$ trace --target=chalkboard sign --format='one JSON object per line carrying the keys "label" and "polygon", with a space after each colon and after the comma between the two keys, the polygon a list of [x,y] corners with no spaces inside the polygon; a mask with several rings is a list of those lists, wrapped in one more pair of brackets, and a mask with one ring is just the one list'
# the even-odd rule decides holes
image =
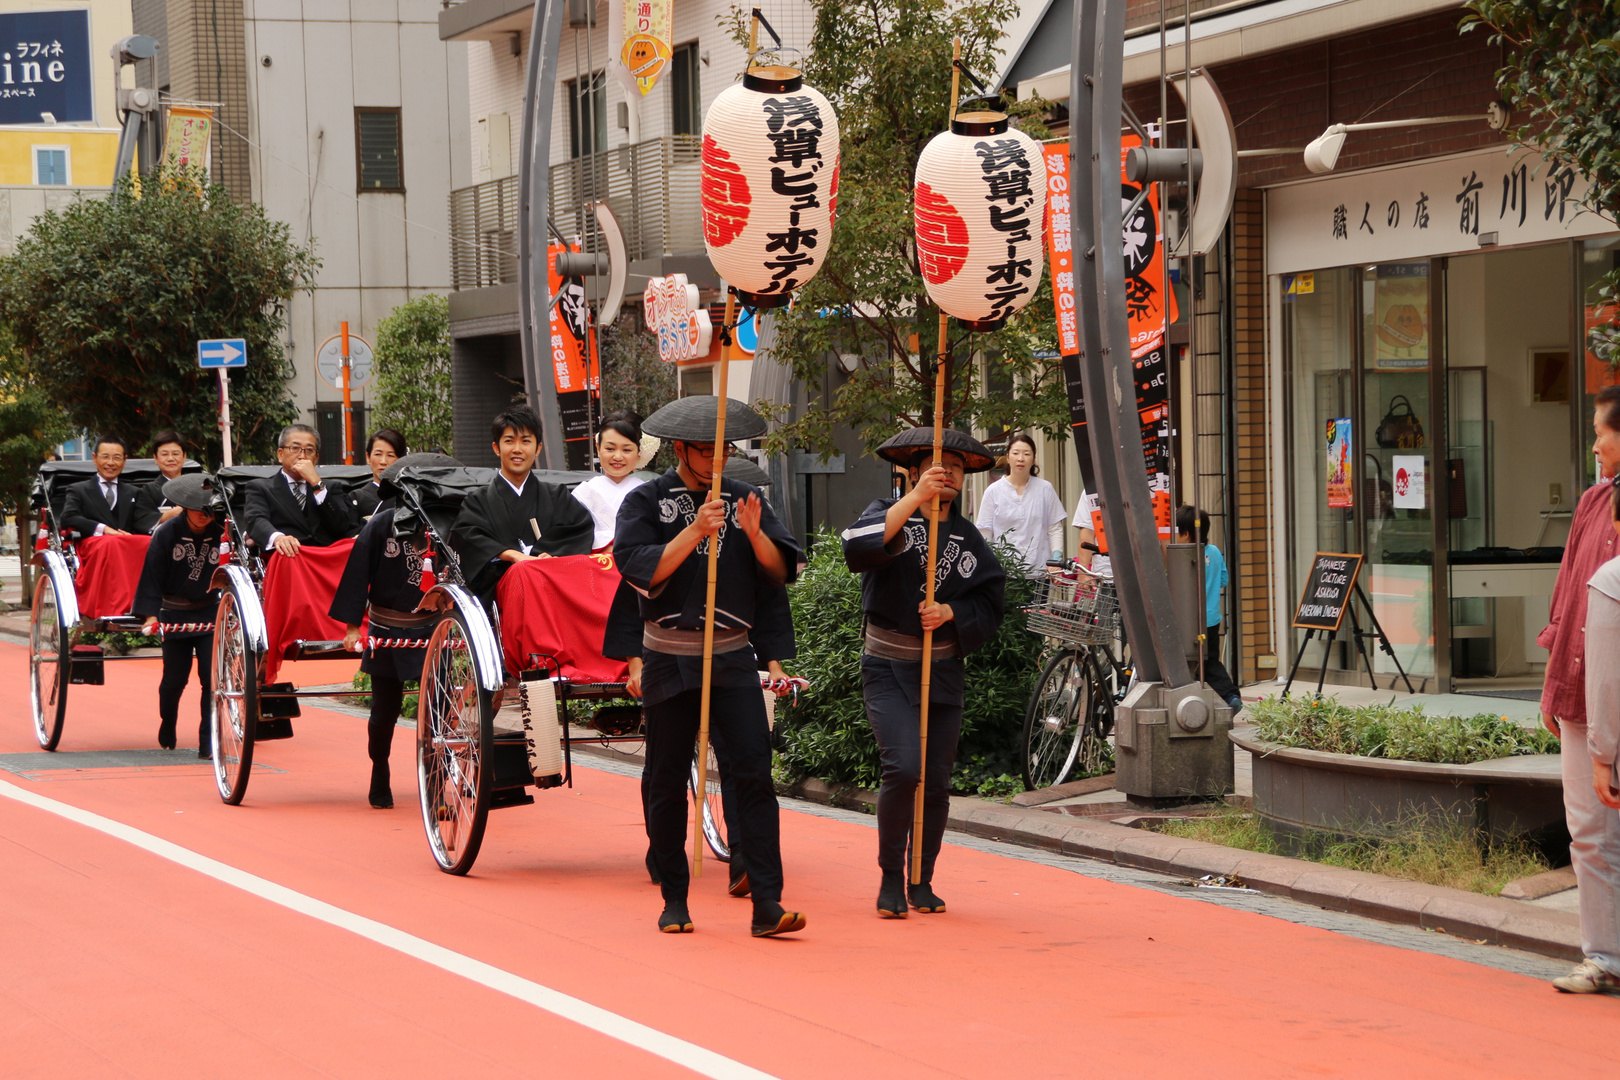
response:
{"label": "chalkboard sign", "polygon": [[1294,627],[1337,631],[1351,602],[1354,587],[1364,557],[1358,554],[1317,552],[1293,621]]}

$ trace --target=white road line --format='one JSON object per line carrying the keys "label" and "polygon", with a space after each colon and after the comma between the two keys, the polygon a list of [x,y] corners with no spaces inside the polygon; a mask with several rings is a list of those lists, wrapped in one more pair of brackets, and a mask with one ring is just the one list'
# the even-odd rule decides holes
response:
{"label": "white road line", "polygon": [[34,793],[9,782],[0,782],[0,795],[95,830],[268,901],[349,932],[499,992],[715,1080],[776,1080],[772,1075],[587,1002],[369,918],[354,913],[192,851],[174,843],[109,818]]}

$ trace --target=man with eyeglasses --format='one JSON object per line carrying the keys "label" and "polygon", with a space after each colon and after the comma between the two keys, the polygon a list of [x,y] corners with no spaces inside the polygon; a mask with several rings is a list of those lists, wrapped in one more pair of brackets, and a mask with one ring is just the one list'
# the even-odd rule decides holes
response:
{"label": "man with eyeglasses", "polygon": [[295,557],[303,545],[327,546],[358,533],[359,520],[351,499],[331,492],[315,466],[320,444],[316,431],[306,424],[291,424],[283,429],[278,440],[277,458],[281,471],[247,486],[245,526],[249,536],[267,556],[271,551],[286,557]]}
{"label": "man with eyeglasses", "polygon": [[[692,396],[667,404],[644,422],[642,431],[672,443],[678,467],[628,493],[618,511],[613,556],[622,575],[637,593],[641,621],[641,691],[646,727],[645,820],[650,849],[650,869],[656,871],[665,905],[657,924],[663,933],[690,933],[695,927],[688,907],[689,875],[685,849],[687,813],[686,787],[700,721],[709,546],[719,544],[711,676],[710,730],[719,771],[730,791],[725,813],[729,834],[746,857],[746,877],[732,880],[730,895],[752,895],[751,933],[758,938],[799,931],[807,924],[803,913],[784,909],[778,804],[772,782],[770,732],[757,672],[763,662],[774,681],[785,678],[780,662],[795,656],[795,638],[785,587],[796,575],[801,553],[794,538],[752,486],[727,477],[722,465],[731,448],[714,440],[718,400],[712,396]],[[740,440],[764,435],[765,421],[740,401],[727,402],[726,435]],[[716,467],[722,470],[719,498],[709,497]]]}
{"label": "man with eyeglasses", "polygon": [[103,435],[97,441],[93,459],[98,475],[94,478],[72,485],[68,490],[62,518],[63,525],[78,532],[83,537],[106,535],[126,535],[131,532],[136,515],[136,494],[120,481],[127,455],[127,444],[117,436]]}

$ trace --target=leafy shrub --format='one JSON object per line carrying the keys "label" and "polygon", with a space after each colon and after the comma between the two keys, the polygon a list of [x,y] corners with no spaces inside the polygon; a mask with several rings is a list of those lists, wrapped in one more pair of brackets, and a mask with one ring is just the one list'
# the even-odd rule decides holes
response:
{"label": "leafy shrub", "polygon": [[1525,728],[1501,716],[1485,713],[1469,717],[1432,717],[1425,714],[1421,705],[1402,708],[1391,705],[1351,707],[1330,699],[1313,696],[1297,699],[1267,698],[1249,708],[1258,737],[1284,746],[1335,753],[1430,763],[1466,764],[1516,755],[1559,753],[1559,739],[1542,728]]}
{"label": "leafy shrub", "polygon": [[[339,698],[346,704],[359,708],[369,708],[371,703],[371,675],[360,670],[354,676],[352,685],[360,694]],[[404,680],[405,694],[401,708],[401,716],[414,719],[417,713],[419,684],[417,680]]]}
{"label": "leafy shrub", "polygon": [[[794,701],[783,699],[778,707],[777,735],[784,773],[791,778],[813,777],[830,782],[875,789],[881,774],[877,746],[866,717],[860,678],[862,623],[859,576],[846,569],[838,535],[825,528],[817,533],[805,571],[789,591],[798,645],[798,658],[784,668],[811,681],[812,689]],[[998,546],[997,555],[1008,568],[1006,615],[996,635],[967,659],[964,722],[951,784],[954,792],[999,797],[1017,792],[1017,752],[1023,717],[1041,659],[1041,641],[1027,631],[1021,606],[1028,603],[1031,586],[1019,570],[1012,549]]]}

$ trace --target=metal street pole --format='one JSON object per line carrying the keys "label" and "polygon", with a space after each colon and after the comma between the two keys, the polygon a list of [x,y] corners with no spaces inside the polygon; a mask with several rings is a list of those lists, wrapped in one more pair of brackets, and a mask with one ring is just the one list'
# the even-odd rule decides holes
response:
{"label": "metal street pole", "polygon": [[220,404],[223,457],[223,466],[227,468],[233,466],[232,433],[230,413],[228,370],[222,367],[218,369],[220,393]]}
{"label": "metal street pole", "polygon": [[341,325],[341,351],[342,421],[344,465],[353,465],[353,449],[350,346],[349,324],[346,320]]}

